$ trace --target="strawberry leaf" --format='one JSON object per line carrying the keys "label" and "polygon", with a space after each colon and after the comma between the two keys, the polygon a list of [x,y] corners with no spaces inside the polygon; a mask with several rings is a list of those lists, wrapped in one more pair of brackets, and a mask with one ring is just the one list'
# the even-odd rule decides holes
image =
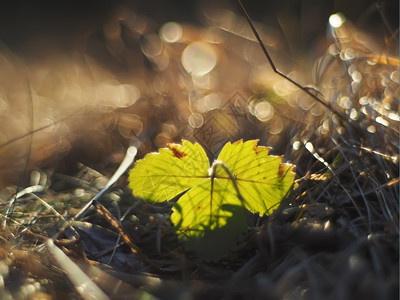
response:
{"label": "strawberry leaf", "polygon": [[210,260],[217,260],[225,254],[234,246],[247,230],[247,225],[245,221],[245,208],[252,212],[262,215],[269,214],[277,207],[293,186],[294,178],[293,165],[283,164],[281,157],[268,155],[270,148],[259,146],[257,139],[245,142],[241,140],[232,144],[227,142],[210,170],[209,161],[203,149],[197,143],[193,144],[184,140],[181,145],[171,144],[155,153],[148,154],[144,159],[137,162],[129,177],[130,186],[135,196],[141,197],[153,202],[159,202],[169,200],[183,192],[188,191],[174,204],[171,219],[178,237],[184,244],[186,249],[196,252],[200,258]]}
{"label": "strawberry leaf", "polygon": [[151,153],[141,160],[136,163],[134,169],[130,171],[129,182],[129,186],[133,191],[134,195],[148,200],[154,202],[161,202],[169,200],[192,187],[203,180],[208,176],[209,161],[206,154],[201,146],[197,143],[193,144],[187,141],[183,141],[182,145],[174,144],[169,144],[167,148],[160,149],[158,153]]}
{"label": "strawberry leaf", "polygon": [[[241,140],[232,144],[227,142],[217,159],[223,162],[234,176],[239,190],[245,202],[245,207],[253,213],[264,214],[271,214],[277,207],[292,187],[295,175],[293,171],[294,165],[282,164],[282,157],[268,155],[270,148],[261,146],[257,146],[257,140],[251,140],[243,143]],[[219,169],[218,176],[220,173],[224,170]]]}
{"label": "strawberry leaf", "polygon": [[197,253],[201,259],[210,260],[217,260],[233,248],[241,237],[247,230],[247,225],[245,221],[244,209],[230,186],[232,183],[209,178],[191,189],[179,199],[174,206],[171,220],[174,225],[179,239],[183,242],[186,249]]}

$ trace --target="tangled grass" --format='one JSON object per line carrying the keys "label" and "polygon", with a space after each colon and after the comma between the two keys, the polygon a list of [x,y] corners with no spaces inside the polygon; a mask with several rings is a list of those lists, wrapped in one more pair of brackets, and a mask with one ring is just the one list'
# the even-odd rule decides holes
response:
{"label": "tangled grass", "polygon": [[[108,129],[114,136],[119,134],[118,146],[124,145],[144,128],[140,155],[182,137],[192,139],[207,136],[201,141],[213,154],[215,144],[227,140],[259,138],[261,144],[273,146],[275,152],[296,165],[298,187],[269,218],[254,216],[247,235],[234,251],[218,263],[203,262],[184,250],[178,243],[169,220],[171,205],[156,206],[132,197],[124,176],[102,199],[102,205],[93,206],[82,220],[74,217],[106,184],[110,169],[95,170],[82,164],[76,173],[69,175],[47,169],[31,172],[31,183],[25,190],[12,185],[1,190],[0,299],[51,299],[55,298],[90,299],[158,298],[163,299],[346,299],[396,299],[399,291],[399,184],[399,80],[397,39],[389,40],[381,49],[348,22],[332,31],[333,40],[326,53],[315,64],[314,73],[318,91],[341,116],[336,116],[303,92],[266,70],[267,64],[244,58],[239,49],[253,49],[254,42],[242,39],[247,33],[238,33],[236,28],[228,28],[234,35],[228,37],[222,18],[215,38],[225,37],[217,49],[220,57],[217,76],[218,87],[204,88],[204,84],[183,71],[176,53],[182,50],[182,45],[165,44],[164,50],[170,60],[168,67],[161,70],[161,57],[148,57],[154,69],[145,76],[152,79],[152,86],[142,92],[143,101],[139,100],[128,108],[118,108],[107,114]],[[228,99],[224,104],[201,111],[200,106],[205,96],[218,93]],[[186,120],[197,113],[205,122],[191,127]],[[228,76],[240,71],[252,80],[237,84],[243,77]],[[202,30],[191,28],[191,39],[197,40]],[[218,134],[212,135],[201,130],[210,124]],[[236,67],[224,61],[227,57],[238,63]],[[174,73],[177,81],[168,81]],[[293,72],[294,77],[301,78],[298,72]]]}

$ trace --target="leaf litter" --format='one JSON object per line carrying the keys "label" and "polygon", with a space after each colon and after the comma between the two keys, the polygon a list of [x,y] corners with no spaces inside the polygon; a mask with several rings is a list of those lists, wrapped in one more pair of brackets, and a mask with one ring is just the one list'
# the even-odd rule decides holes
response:
{"label": "leaf litter", "polygon": [[[260,138],[261,144],[273,146],[275,154],[285,154],[284,158],[296,165],[298,188],[269,216],[249,215],[251,225],[230,255],[217,263],[199,261],[197,255],[183,249],[178,242],[170,217],[172,203],[152,204],[133,197],[126,187],[126,177],[117,181],[116,186],[103,195],[102,202],[132,240],[133,245],[145,255],[145,260],[138,259],[139,265],[127,263],[134,256],[130,248],[114,239],[116,261],[110,260],[105,264],[102,258],[109,257],[110,246],[108,242],[104,254],[84,252],[85,237],[74,239],[63,235],[54,240],[54,245],[62,250],[89,276],[90,280],[111,298],[125,297],[175,299],[185,296],[195,299],[222,297],[244,299],[252,298],[291,299],[327,298],[344,299],[395,299],[398,294],[398,202],[398,135],[396,118],[389,118],[391,112],[398,115],[398,82],[394,81],[397,63],[393,59],[385,61],[385,55],[369,49],[356,38],[358,31],[347,22],[334,36],[335,40],[326,55],[332,62],[320,80],[318,88],[323,95],[331,95],[330,100],[340,113],[359,125],[361,130],[355,131],[352,127],[314,109],[300,93],[273,95],[274,99],[290,104],[291,110],[274,104],[274,120],[285,128],[277,135],[269,134],[268,130],[275,124],[258,122],[251,110],[243,129],[249,133],[249,139]],[[71,284],[66,278],[66,270],[60,269],[43,244],[66,224],[59,215],[69,221],[100,191],[94,182],[101,175],[74,174],[70,180],[49,171],[42,173],[44,190],[35,192],[60,214],[45,208],[38,199],[27,193],[16,200],[12,214],[7,217],[6,211],[16,190],[15,186],[1,190],[2,206],[2,217],[7,220],[7,226],[2,233],[0,273],[4,283],[1,293],[3,299],[79,297],[78,285]],[[183,130],[178,134],[165,124],[153,124],[163,133],[150,133],[139,153],[143,155],[159,147],[160,143],[177,142],[185,136]],[[118,234],[118,229],[112,226],[92,207],[82,221],[98,226],[97,235],[109,242],[109,229]],[[165,111],[171,111],[171,122],[179,122],[174,116],[177,110],[172,106],[165,106],[158,111],[161,102],[154,101],[151,118],[165,121]],[[256,103],[269,95],[266,86],[249,91]],[[184,160],[186,156],[177,151],[173,158]],[[355,81],[357,69],[363,75],[362,81]],[[129,212],[124,218],[118,216],[118,211]],[[306,146],[308,142],[313,146],[312,154]],[[170,195],[169,188],[165,187],[164,195]],[[138,102],[139,110],[147,106]],[[235,211],[228,207],[225,211]]]}

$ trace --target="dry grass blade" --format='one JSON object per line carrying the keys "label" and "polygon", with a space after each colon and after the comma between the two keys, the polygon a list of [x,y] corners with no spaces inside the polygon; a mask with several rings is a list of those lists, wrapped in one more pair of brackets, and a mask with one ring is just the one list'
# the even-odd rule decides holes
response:
{"label": "dry grass blade", "polygon": [[147,260],[143,254],[140,251],[134,244],[131,238],[126,232],[117,219],[102,205],[98,202],[96,200],[93,204],[96,209],[96,212],[101,216],[114,228],[115,228],[122,237],[131,250],[133,254],[134,254],[143,261],[146,262]]}
{"label": "dry grass blade", "polygon": [[55,245],[50,238],[47,243],[47,248],[61,269],[65,272],[69,279],[73,284],[76,290],[84,300],[88,300],[97,299],[105,300],[110,299],[81,269],[67,256]]}
{"label": "dry grass blade", "polygon": [[74,217],[78,220],[85,215],[88,209],[92,205],[98,201],[104,194],[122,175],[132,164],[136,156],[139,147],[141,143],[139,139],[136,137],[128,148],[124,159],[118,168],[110,179],[102,190]]}
{"label": "dry grass blade", "polygon": [[[7,186],[0,191],[0,299],[67,299],[99,297],[105,299],[326,299],[396,299],[399,289],[399,84],[398,33],[390,13],[397,1],[383,1],[364,12],[362,21],[335,14],[344,23],[324,28],[332,11],[324,1],[303,5],[298,16],[292,2],[246,3],[236,1],[206,1],[197,11],[190,0],[168,9],[166,2],[156,1],[166,14],[178,9],[191,22],[188,6],[203,17],[204,26],[174,22],[163,23],[139,12],[151,2],[136,2],[133,10],[120,6],[115,10],[104,9],[105,19],[85,15],[83,25],[66,31],[83,47],[72,49],[73,54],[57,50],[40,33],[25,45],[26,51],[13,53],[5,46],[0,48],[0,122],[4,129],[0,135],[0,185]],[[134,159],[171,143],[179,143],[181,138],[202,143],[214,157],[227,141],[258,139],[260,145],[271,146],[274,155],[282,155],[287,162],[296,165],[297,187],[271,216],[247,215],[249,229],[237,247],[218,263],[203,262],[179,243],[170,219],[172,203],[154,205],[133,197],[127,186],[126,171]],[[206,74],[199,76],[186,69],[181,60],[194,45],[203,54],[210,54],[212,65]],[[44,168],[47,180],[25,181],[21,188],[17,184],[20,173]],[[312,67],[314,63],[315,89],[307,88]],[[36,42],[46,57],[39,56],[32,47]],[[55,27],[56,35],[62,39],[66,36]],[[30,158],[25,154],[32,141]],[[199,57],[195,55],[188,60],[195,63]],[[74,27],[80,17],[74,13]],[[313,19],[316,10],[322,20]],[[18,6],[17,11],[23,12],[26,6]],[[14,28],[15,22],[1,28]],[[26,17],[35,15],[26,9]],[[33,9],[41,3],[27,5]],[[321,34],[315,37],[312,28]],[[246,10],[252,13],[253,22]]]}

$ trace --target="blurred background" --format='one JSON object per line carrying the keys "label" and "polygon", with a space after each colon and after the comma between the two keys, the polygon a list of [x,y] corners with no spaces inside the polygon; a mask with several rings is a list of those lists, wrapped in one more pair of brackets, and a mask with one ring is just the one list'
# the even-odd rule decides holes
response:
{"label": "blurred background", "polygon": [[[8,1],[0,6],[0,185],[16,183],[26,166],[30,169],[41,167],[62,172],[74,172],[78,162],[89,165],[103,172],[114,169],[123,157],[127,146],[134,137],[142,134],[144,143],[140,155],[184,138],[200,142],[211,156],[215,156],[227,140],[259,138],[262,144],[273,146],[275,153],[290,155],[296,142],[296,135],[307,130],[310,118],[322,118],[327,113],[325,108],[306,97],[286,81],[274,74],[241,13],[233,1],[55,1]],[[317,86],[328,101],[333,102],[340,98],[340,91],[333,97],[324,91],[324,74],[332,71],[321,57],[328,57],[331,62],[338,57],[344,61],[340,47],[333,49],[330,45],[349,45],[344,49],[354,49],[353,55],[398,58],[397,43],[398,1],[347,1],[285,0],[281,1],[243,1],[278,69],[303,84]],[[337,28],[329,23],[330,16],[339,12],[340,24]],[[336,83],[336,91],[347,88],[344,83]],[[390,100],[388,111],[396,111],[396,105]],[[398,73],[389,74],[394,82],[398,81]],[[339,26],[343,29],[340,35],[333,33]]]}

